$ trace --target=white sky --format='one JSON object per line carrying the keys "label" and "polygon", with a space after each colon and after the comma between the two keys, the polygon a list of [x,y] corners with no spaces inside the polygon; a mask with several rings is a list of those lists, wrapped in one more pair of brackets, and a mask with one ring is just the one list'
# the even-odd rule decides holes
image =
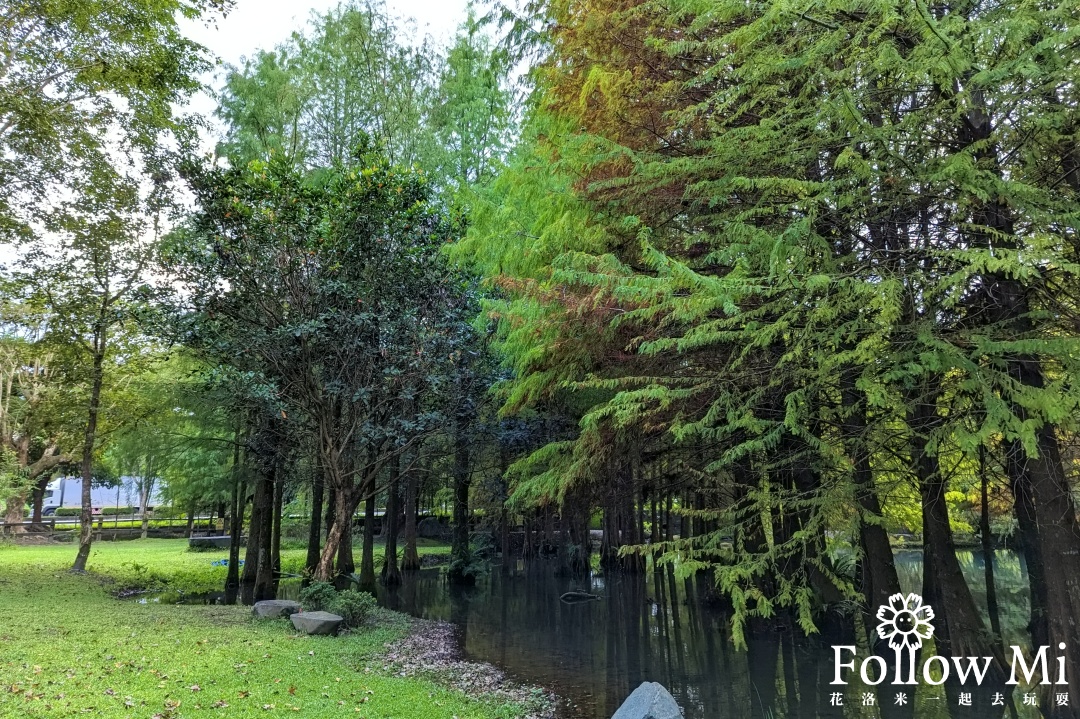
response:
{"label": "white sky", "polygon": [[[340,0],[236,0],[235,7],[227,17],[209,25],[203,21],[183,23],[182,28],[189,37],[208,48],[224,64],[238,65],[243,57],[251,57],[258,49],[270,49],[288,38],[292,32],[305,27],[313,11],[323,13],[337,6]],[[415,19],[415,29],[420,36],[429,35],[442,47],[447,44],[466,17],[468,0],[385,0],[387,10],[400,21]],[[211,119],[215,103],[207,94],[201,93],[192,99],[189,109]],[[205,83],[217,88],[221,83],[217,72],[203,79]],[[207,151],[213,148],[214,140],[207,137]],[[482,2],[477,2],[478,9],[483,7]]]}

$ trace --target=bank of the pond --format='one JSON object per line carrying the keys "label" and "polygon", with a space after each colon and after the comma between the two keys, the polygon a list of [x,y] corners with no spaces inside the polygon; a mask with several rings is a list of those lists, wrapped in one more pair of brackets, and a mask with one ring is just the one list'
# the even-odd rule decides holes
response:
{"label": "bank of the pond", "polygon": [[[448,679],[465,674],[445,647],[432,646],[428,629],[395,612],[381,612],[373,626],[336,639],[298,636],[285,621],[255,622],[246,607],[156,604],[118,601],[112,596],[120,587],[151,586],[196,592],[215,588],[224,577],[224,567],[212,565],[217,555],[187,552],[183,541],[150,540],[97,544],[90,562],[91,576],[74,576],[66,571],[73,557],[71,545],[1,547],[0,559],[0,717],[60,717],[92,715],[110,718],[184,719],[194,717],[265,718],[280,713],[302,717],[320,717],[506,719],[529,716],[536,705],[532,691],[507,683],[472,687]],[[282,559],[286,571],[303,557],[286,552]],[[445,653],[442,662],[423,659]]]}

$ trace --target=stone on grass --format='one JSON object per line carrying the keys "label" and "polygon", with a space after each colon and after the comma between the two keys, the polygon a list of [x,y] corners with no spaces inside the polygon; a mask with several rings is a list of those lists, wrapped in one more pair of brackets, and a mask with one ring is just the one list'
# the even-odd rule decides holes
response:
{"label": "stone on grass", "polygon": [[275,619],[292,615],[301,611],[301,605],[295,601],[287,600],[264,600],[255,603],[253,607],[253,613],[257,618]]}
{"label": "stone on grass", "polygon": [[294,627],[298,630],[310,635],[335,635],[343,622],[343,617],[328,612],[316,611],[314,612],[305,612],[292,614],[290,618]]}
{"label": "stone on grass", "polygon": [[231,537],[227,535],[221,536],[211,536],[193,537],[189,538],[189,546],[194,548],[217,549],[229,548],[231,543]]}
{"label": "stone on grass", "polygon": [[681,710],[670,693],[661,684],[653,682],[644,682],[628,697],[611,719],[682,719],[683,715]]}

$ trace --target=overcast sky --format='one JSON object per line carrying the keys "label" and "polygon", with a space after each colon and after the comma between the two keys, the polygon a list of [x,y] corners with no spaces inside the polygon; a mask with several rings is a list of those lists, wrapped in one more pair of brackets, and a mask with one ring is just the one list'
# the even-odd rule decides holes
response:
{"label": "overcast sky", "polygon": [[[209,25],[204,22],[184,23],[182,27],[188,36],[206,47],[218,57],[223,64],[238,65],[244,57],[251,57],[258,49],[269,49],[288,38],[294,30],[302,29],[307,23],[313,11],[323,13],[339,4],[339,0],[236,0],[235,7],[227,17]],[[443,46],[451,39],[459,24],[465,20],[468,0],[384,0],[391,14],[402,20],[409,18],[415,20],[417,34],[429,35]],[[189,109],[209,117],[214,109],[214,103],[208,95],[203,94],[193,99]],[[218,73],[203,80],[216,88],[219,84]],[[208,149],[213,148],[213,141],[208,137]]]}

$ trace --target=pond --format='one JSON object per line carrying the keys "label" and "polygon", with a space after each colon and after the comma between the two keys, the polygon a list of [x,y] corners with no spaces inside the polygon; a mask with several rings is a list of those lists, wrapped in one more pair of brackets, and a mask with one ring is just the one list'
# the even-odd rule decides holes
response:
{"label": "pond", "polygon": [[[729,615],[708,599],[707,587],[699,580],[679,580],[666,570],[639,577],[617,573],[577,580],[556,577],[553,565],[540,560],[505,571],[497,567],[473,588],[449,587],[442,569],[423,570],[405,578],[405,584],[394,590],[380,590],[380,603],[419,617],[449,621],[458,627],[466,658],[493,663],[521,681],[549,687],[568,700],[560,714],[567,719],[607,719],[642,680],[664,683],[684,709],[686,719],[746,719],[750,717],[816,719],[877,716],[871,709],[832,707],[833,654],[829,644],[842,643],[834,636],[799,642],[791,631],[763,631],[747,638],[748,648],[739,652],[733,646]],[[1022,562],[1014,552],[999,551],[994,562],[1003,629],[1008,641],[1022,642],[1027,610],[1027,587]],[[921,551],[900,551],[896,558],[904,591],[919,591],[921,584]],[[976,598],[986,612],[982,553],[963,551],[958,554]],[[942,709],[942,698],[928,691],[914,697],[916,718],[989,715],[975,707],[970,715]],[[569,605],[558,598],[571,589],[601,594],[603,600]]]}

